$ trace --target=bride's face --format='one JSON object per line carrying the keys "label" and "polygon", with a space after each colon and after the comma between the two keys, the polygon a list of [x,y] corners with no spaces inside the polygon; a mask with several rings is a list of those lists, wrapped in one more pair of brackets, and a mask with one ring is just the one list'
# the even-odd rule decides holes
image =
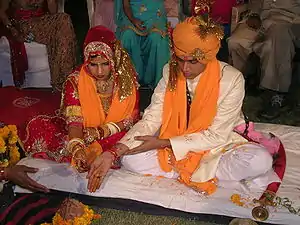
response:
{"label": "bride's face", "polygon": [[87,66],[90,73],[90,74],[98,80],[102,80],[105,81],[109,79],[111,71],[110,65],[109,61],[105,58],[100,56],[94,56],[96,57],[91,57],[89,64]]}

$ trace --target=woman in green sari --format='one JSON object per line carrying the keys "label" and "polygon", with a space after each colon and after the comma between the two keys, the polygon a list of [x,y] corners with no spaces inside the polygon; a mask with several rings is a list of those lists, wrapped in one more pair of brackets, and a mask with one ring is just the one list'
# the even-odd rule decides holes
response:
{"label": "woman in green sari", "polygon": [[167,18],[164,6],[164,0],[115,0],[115,22],[117,26],[117,36],[119,40],[121,40],[123,46],[130,55],[132,60],[139,75],[139,81],[141,85],[145,85],[156,86],[162,76],[162,71],[163,67],[168,61],[170,56],[169,49],[169,39],[167,31]]}

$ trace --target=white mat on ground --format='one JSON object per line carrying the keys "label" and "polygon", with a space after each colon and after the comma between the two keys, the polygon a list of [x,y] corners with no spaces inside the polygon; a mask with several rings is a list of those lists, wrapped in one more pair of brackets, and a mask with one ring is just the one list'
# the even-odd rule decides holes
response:
{"label": "white mat on ground", "polygon": [[[33,176],[37,181],[53,189],[94,196],[130,199],[179,210],[194,213],[222,215],[246,218],[252,218],[251,211],[253,206],[241,207],[234,205],[230,200],[230,195],[238,191],[219,188],[214,195],[207,197],[197,193],[174,180],[137,175],[124,170],[111,171],[105,180],[100,190],[93,194],[88,193],[86,188],[87,182],[84,174],[79,175],[71,168],[65,164],[58,164],[47,161],[28,158],[22,160],[22,164],[40,168],[40,171]],[[300,127],[296,127],[268,124],[257,124],[256,129],[267,131],[279,136],[283,142],[287,155],[287,167],[284,179],[279,191],[278,196],[287,197],[294,201],[296,206],[300,206],[300,167],[299,163],[300,159]],[[276,224],[281,224],[300,225],[300,216],[293,215],[285,209],[277,209],[269,208],[270,216],[266,222]],[[243,195],[251,199],[260,195],[257,191],[250,193],[244,193]],[[24,189],[17,187],[15,192],[27,192]]]}

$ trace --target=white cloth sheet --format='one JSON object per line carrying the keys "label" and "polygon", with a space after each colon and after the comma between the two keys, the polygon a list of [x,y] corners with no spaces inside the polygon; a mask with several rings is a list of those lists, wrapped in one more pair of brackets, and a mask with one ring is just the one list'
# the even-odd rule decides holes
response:
{"label": "white cloth sheet", "polygon": [[[207,197],[197,193],[185,186],[172,179],[150,177],[131,173],[122,169],[114,171],[110,171],[109,175],[105,178],[104,182],[100,190],[92,194],[87,192],[86,188],[87,182],[83,175],[76,174],[73,169],[64,164],[57,164],[52,162],[41,160],[37,160],[28,158],[22,161],[23,164],[40,168],[39,172],[32,176],[39,182],[53,189],[94,196],[103,197],[130,199],[179,210],[194,213],[222,215],[245,218],[252,218],[251,211],[253,206],[241,207],[234,205],[230,200],[230,196],[234,193],[239,193],[250,199],[261,196],[261,191],[252,190],[251,193],[243,192],[232,189],[227,189],[219,188],[214,195]],[[268,124],[256,124],[256,129],[266,132],[271,132],[280,137],[285,147],[287,155],[287,167],[283,182],[279,190],[278,195],[282,197],[288,197],[295,202],[294,206],[300,206],[300,172],[299,168],[300,154],[300,127],[296,127]],[[300,225],[300,216],[293,215],[285,209],[279,209],[269,208],[270,216],[266,222],[276,224]],[[21,188],[17,187],[15,192],[28,192]]]}

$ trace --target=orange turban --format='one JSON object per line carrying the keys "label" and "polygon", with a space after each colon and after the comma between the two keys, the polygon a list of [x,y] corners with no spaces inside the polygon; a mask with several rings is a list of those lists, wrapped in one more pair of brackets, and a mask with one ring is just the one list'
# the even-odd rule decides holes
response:
{"label": "orange turban", "polygon": [[220,47],[220,41],[223,37],[223,32],[222,28],[218,25],[212,22],[205,22],[198,17],[191,17],[176,25],[172,35],[173,39],[174,51],[177,56],[192,56],[202,63],[205,64],[215,59]]}

